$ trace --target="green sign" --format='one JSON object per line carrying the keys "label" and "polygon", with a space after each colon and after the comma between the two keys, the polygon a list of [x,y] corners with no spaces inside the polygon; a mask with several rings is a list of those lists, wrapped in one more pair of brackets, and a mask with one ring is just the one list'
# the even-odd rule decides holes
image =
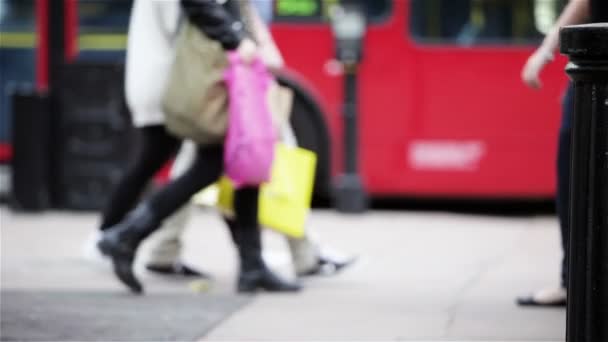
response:
{"label": "green sign", "polygon": [[276,0],[276,15],[281,16],[285,16],[310,17],[319,15],[319,5],[318,0]]}

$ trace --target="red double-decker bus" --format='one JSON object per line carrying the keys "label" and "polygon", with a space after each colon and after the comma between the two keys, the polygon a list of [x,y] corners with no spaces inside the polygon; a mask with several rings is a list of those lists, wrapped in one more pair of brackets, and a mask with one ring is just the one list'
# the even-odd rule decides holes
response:
{"label": "red double-decker bus", "polygon": [[[528,90],[520,80],[520,70],[527,57],[556,18],[564,4],[564,0],[367,0],[368,28],[364,43],[364,56],[358,75],[359,151],[360,172],[367,192],[372,196],[442,197],[457,198],[547,198],[553,196],[555,188],[554,165],[561,95],[566,78],[563,71],[565,59],[561,58],[550,66],[543,76],[545,87],[540,91]],[[335,61],[335,43],[327,17],[328,9],[340,0],[275,0],[275,20],[272,30],[289,66],[286,81],[298,89],[293,116],[296,133],[302,145],[315,151],[319,156],[317,190],[319,194],[329,194],[332,182],[341,171],[343,158],[343,77],[340,64]],[[66,6],[77,16],[66,16],[67,50],[66,56],[88,56],[92,58],[124,58],[124,44],[130,4],[125,1],[67,1]],[[22,49],[28,50],[26,42],[19,42],[19,33],[13,30],[10,42]],[[16,49],[0,41],[1,52]],[[4,139],[5,152],[10,144]],[[2,3],[25,3],[11,0]]]}

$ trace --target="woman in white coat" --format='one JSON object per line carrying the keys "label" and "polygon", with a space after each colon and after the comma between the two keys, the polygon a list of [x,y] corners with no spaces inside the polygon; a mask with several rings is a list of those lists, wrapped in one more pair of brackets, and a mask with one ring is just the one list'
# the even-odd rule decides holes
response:
{"label": "woman in white coat", "polygon": [[[172,45],[179,19],[177,1],[169,2],[157,2],[149,1],[144,4],[136,4],[130,26],[130,34],[127,64],[127,94],[129,105],[134,117],[134,122],[140,129],[143,139],[154,142],[158,136],[165,136],[164,120],[160,105],[163,88],[173,55]],[[149,271],[166,275],[181,276],[208,277],[208,275],[184,264],[180,259],[182,248],[181,236],[187,224],[192,208],[192,204],[187,204],[164,223],[163,228],[149,238],[147,253],[144,258],[145,268]],[[152,175],[152,170],[156,170],[162,165],[163,155],[155,155],[159,158],[153,163],[139,163],[150,152],[142,150],[123,180],[118,186],[103,212],[100,230],[104,230],[120,221],[132,207],[143,188]],[[337,271],[350,264],[353,259],[329,252],[313,239],[309,229],[303,239],[288,239],[291,255],[296,273],[301,276]],[[272,18],[272,0],[252,0],[255,18],[254,34],[262,57],[270,68],[277,71],[283,68],[284,61],[271,36],[266,25]],[[171,179],[177,178],[185,172],[195,158],[196,148],[192,142],[184,142],[170,172]],[[95,245],[101,235],[98,231],[85,245],[85,255],[90,259],[98,260],[100,253]],[[232,220],[226,220],[231,227],[235,224]],[[155,145],[144,142],[144,147]],[[157,28],[151,32],[145,28]],[[151,51],[160,51],[152,56]],[[152,59],[152,63],[146,63],[147,59]],[[293,137],[292,133],[286,135]]]}
{"label": "woman in white coat", "polygon": [[[103,231],[121,221],[137,202],[153,176],[173,157],[181,144],[181,140],[169,135],[165,128],[161,102],[174,56],[173,46],[181,15],[179,1],[134,1],[129,25],[125,80],[125,88],[128,107],[132,116],[132,122],[139,136],[139,148],[126,171],[110,196],[102,212],[99,230]],[[149,256],[146,261],[146,268],[150,271],[187,276],[207,277],[207,275],[183,264],[179,259],[179,255],[172,252],[180,249],[172,237],[174,229],[167,229],[153,237]],[[98,254],[95,246],[101,235],[98,231],[86,244],[86,256],[92,256]]]}
{"label": "woman in white coat", "polygon": [[[142,136],[141,149],[111,197],[102,219],[103,234],[98,244],[99,249],[112,260],[116,276],[134,292],[143,292],[143,287],[133,273],[132,267],[136,252],[142,241],[158,230],[164,221],[186,203],[193,194],[219,177],[223,168],[223,145],[198,146],[194,163],[179,177],[140,203],[135,209],[131,210],[149,180],[173,155],[181,143],[181,139],[172,136],[166,131],[161,103],[172,63],[175,39],[181,10],[190,22],[210,38],[220,43],[225,50],[233,50],[245,61],[251,61],[258,52],[258,48],[244,28],[237,0],[197,0],[163,1],[136,0],[133,7],[129,29],[126,71],[126,89],[127,101],[133,114],[133,122]],[[238,223],[233,232],[241,263],[237,289],[242,292],[250,292],[262,289],[269,291],[299,291],[299,285],[281,280],[268,269],[261,258],[261,245],[257,219],[258,187],[238,189],[235,198],[235,208]]]}

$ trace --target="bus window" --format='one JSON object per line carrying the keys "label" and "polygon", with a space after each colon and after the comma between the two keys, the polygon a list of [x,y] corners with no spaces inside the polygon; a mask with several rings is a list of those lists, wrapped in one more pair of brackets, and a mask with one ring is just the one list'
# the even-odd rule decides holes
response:
{"label": "bus window", "polygon": [[[334,5],[339,4],[341,0],[274,0],[274,21],[278,22],[321,23],[327,22],[330,8]],[[368,19],[371,23],[376,23],[385,19],[390,13],[392,0],[361,0],[364,6]]]}
{"label": "bus window", "polygon": [[92,59],[112,59],[121,58],[124,53],[126,45],[126,37],[132,4],[132,1],[116,0],[88,0],[88,1],[78,1],[78,34],[79,58]]}
{"label": "bus window", "polygon": [[9,97],[11,84],[22,83],[34,84],[35,76],[35,48],[36,44],[35,31],[35,12],[33,0],[0,0],[0,144],[10,142],[11,112]]}
{"label": "bus window", "polygon": [[410,32],[414,39],[423,43],[445,43],[469,46],[479,44],[529,44],[538,42],[556,20],[567,0],[411,0]]}

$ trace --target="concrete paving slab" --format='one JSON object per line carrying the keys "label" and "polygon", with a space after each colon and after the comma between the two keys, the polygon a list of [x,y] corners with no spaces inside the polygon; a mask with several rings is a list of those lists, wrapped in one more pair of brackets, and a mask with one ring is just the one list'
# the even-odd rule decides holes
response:
{"label": "concrete paving slab", "polygon": [[560,255],[557,227],[552,217],[499,218],[435,213],[405,213],[381,212],[359,217],[346,217],[325,211],[314,215],[310,224],[323,234],[326,241],[337,241],[343,249],[360,252],[361,262],[338,277],[307,282],[307,289],[300,296],[285,298],[266,295],[258,299],[255,304],[242,310],[209,334],[206,340],[246,340],[250,339],[291,340],[405,340],[417,341],[438,340],[460,340],[563,341],[565,310],[525,310],[514,306],[514,297],[540,286],[555,283]]}

